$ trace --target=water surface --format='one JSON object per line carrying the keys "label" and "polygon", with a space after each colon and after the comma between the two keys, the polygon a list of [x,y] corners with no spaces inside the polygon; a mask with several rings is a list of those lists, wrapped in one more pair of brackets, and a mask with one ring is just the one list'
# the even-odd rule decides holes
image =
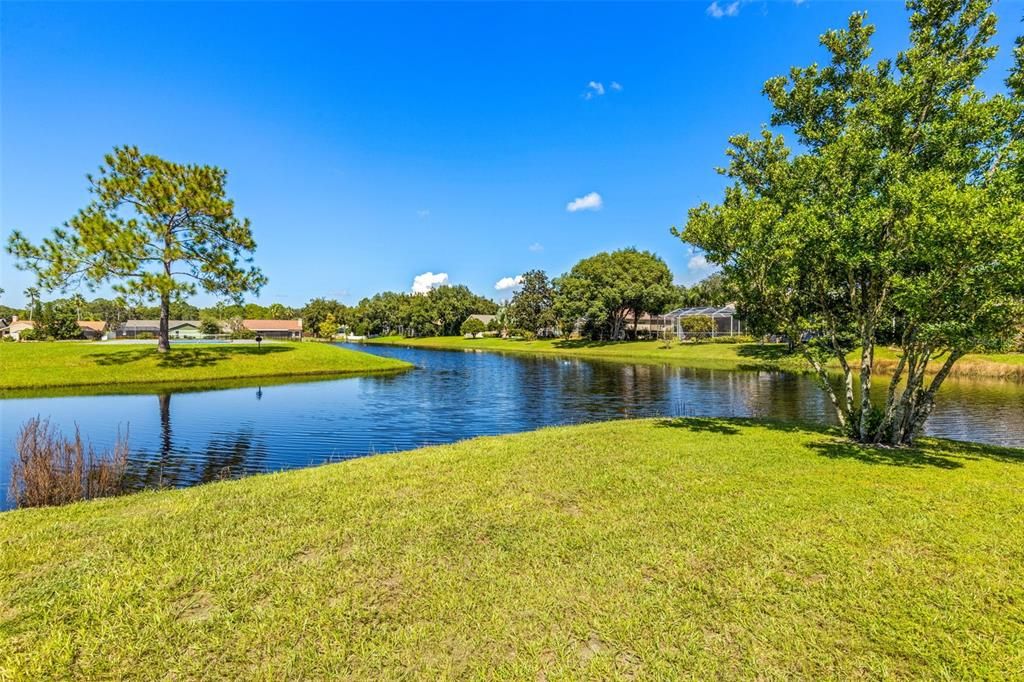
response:
{"label": "water surface", "polygon": [[[524,431],[544,426],[636,416],[674,415],[767,417],[832,423],[829,403],[811,377],[778,372],[709,370],[552,357],[369,346],[360,350],[407,360],[418,368],[401,374],[162,394],[0,399],[0,486],[6,492],[17,429],[29,418],[40,415],[69,430],[77,423],[85,436],[102,449],[112,444],[118,429],[130,429],[131,475],[134,486],[181,486],[220,478],[320,464],[324,462],[463,439],[478,435]],[[1024,387],[1015,383],[948,380],[927,428],[930,435],[1024,447]]]}

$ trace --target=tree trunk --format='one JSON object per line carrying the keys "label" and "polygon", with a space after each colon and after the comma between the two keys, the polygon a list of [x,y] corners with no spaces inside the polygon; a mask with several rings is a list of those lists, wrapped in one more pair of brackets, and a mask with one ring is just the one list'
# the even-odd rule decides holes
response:
{"label": "tree trunk", "polygon": [[169,314],[170,296],[163,292],[160,299],[160,315],[158,339],[157,349],[159,353],[165,353],[169,351]]}
{"label": "tree trunk", "polygon": [[871,415],[873,408],[871,400],[871,390],[873,363],[874,339],[874,324],[865,323],[862,333],[862,346],[860,376],[861,381],[860,422],[858,428],[860,442],[868,442],[874,436],[870,432]]}

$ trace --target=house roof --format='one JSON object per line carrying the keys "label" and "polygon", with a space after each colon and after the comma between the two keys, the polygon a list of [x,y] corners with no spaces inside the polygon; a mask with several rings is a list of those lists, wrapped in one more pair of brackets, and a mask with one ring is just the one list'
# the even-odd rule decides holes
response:
{"label": "house roof", "polygon": [[243,320],[242,323],[246,329],[257,332],[262,331],[287,331],[302,332],[302,320]]}
{"label": "house roof", "polygon": [[472,314],[468,317],[471,319],[476,319],[487,325],[498,316],[491,314]]}
{"label": "house roof", "polygon": [[98,332],[102,332],[106,329],[107,325],[106,321],[82,320],[76,322],[81,329],[89,329]]}
{"label": "house roof", "polygon": [[736,308],[734,304],[730,304],[720,307],[704,307],[680,308],[672,311],[666,314],[667,317],[692,317],[696,316],[711,317],[728,317],[736,315]]}
{"label": "house roof", "polygon": [[35,328],[35,322],[31,320],[16,320],[18,321],[11,322],[9,326],[5,328],[10,332],[17,332],[26,329]]}
{"label": "house roof", "polygon": [[[160,324],[160,320],[127,320],[123,325],[124,328],[133,329],[159,329]],[[192,326],[199,329],[200,323],[198,320],[168,320],[169,329],[173,329],[185,326]]]}

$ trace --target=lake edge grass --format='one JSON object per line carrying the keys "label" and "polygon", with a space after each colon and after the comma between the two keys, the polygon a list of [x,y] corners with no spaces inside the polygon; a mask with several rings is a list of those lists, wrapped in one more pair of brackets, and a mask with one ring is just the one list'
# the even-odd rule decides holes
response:
{"label": "lake edge grass", "polygon": [[327,344],[290,342],[266,343],[260,348],[252,344],[173,344],[168,354],[159,354],[154,345],[83,342],[32,342],[0,345],[0,397],[20,397],[18,393],[55,389],[92,388],[117,393],[120,388],[134,386],[169,387],[208,382],[223,382],[294,377],[335,376],[339,377],[399,372],[413,368],[410,363]]}
{"label": "lake edge grass", "polygon": [[[391,336],[371,338],[360,342],[369,345],[387,345],[439,350],[477,350],[513,354],[543,354],[645,364],[660,364],[707,369],[784,371],[794,373],[814,373],[802,357],[785,353],[785,344],[735,343],[673,343],[670,348],[664,348],[662,341],[631,341],[583,343],[570,341],[559,347],[559,340],[467,339],[461,336],[412,338]],[[953,378],[969,379],[974,378],[1024,382],[1024,353],[1002,353],[992,355],[970,354],[958,361],[949,376]],[[892,374],[898,361],[896,350],[886,347],[876,349],[875,368],[877,374]],[[859,370],[859,351],[849,355],[851,366]],[[937,372],[940,362],[934,362],[929,369],[930,373]],[[838,372],[838,363],[833,360],[827,365]]]}
{"label": "lake edge grass", "polygon": [[237,677],[580,677],[604,679],[688,675],[700,677],[1006,677],[1023,666],[1024,556],[1012,540],[1024,531],[1019,492],[1024,485],[1024,451],[925,438],[918,449],[904,451],[855,445],[820,427],[754,420],[655,419],[623,420],[492,437],[174,491],[162,491],[0,515],[0,671],[15,677],[201,677],[216,673]]}

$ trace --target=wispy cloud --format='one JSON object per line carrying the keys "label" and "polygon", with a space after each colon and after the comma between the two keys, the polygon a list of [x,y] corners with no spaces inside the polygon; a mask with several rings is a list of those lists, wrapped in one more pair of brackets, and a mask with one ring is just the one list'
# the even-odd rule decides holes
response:
{"label": "wispy cloud", "polygon": [[446,285],[448,281],[448,273],[440,273],[426,272],[414,277],[413,283],[411,289],[413,293],[420,294],[424,294],[438,287]]}
{"label": "wispy cloud", "polygon": [[418,210],[417,211],[417,215],[420,219],[424,219],[428,218],[430,214],[430,210],[428,209],[420,209]]}
{"label": "wispy cloud", "polygon": [[587,87],[583,94],[583,99],[588,100],[606,95],[610,91],[618,92],[622,91],[623,87],[618,81],[612,81],[606,88],[603,82],[592,80],[588,82]]}
{"label": "wispy cloud", "polygon": [[535,242],[529,246],[528,250],[536,253],[544,251],[544,246],[537,242]]}
{"label": "wispy cloud", "polygon": [[523,280],[522,274],[514,277],[503,277],[495,284],[494,288],[498,291],[505,291],[514,289],[521,285]]}
{"label": "wispy cloud", "polygon": [[600,194],[596,192],[591,192],[583,196],[576,198],[567,204],[566,209],[569,212],[575,212],[583,210],[591,210],[595,211],[601,209],[603,205],[603,200]]}
{"label": "wispy cloud", "polygon": [[724,2],[720,4],[718,0],[714,0],[706,9],[706,14],[711,17],[717,19],[725,17],[736,17],[739,13],[741,0],[734,0],[731,2]]}

